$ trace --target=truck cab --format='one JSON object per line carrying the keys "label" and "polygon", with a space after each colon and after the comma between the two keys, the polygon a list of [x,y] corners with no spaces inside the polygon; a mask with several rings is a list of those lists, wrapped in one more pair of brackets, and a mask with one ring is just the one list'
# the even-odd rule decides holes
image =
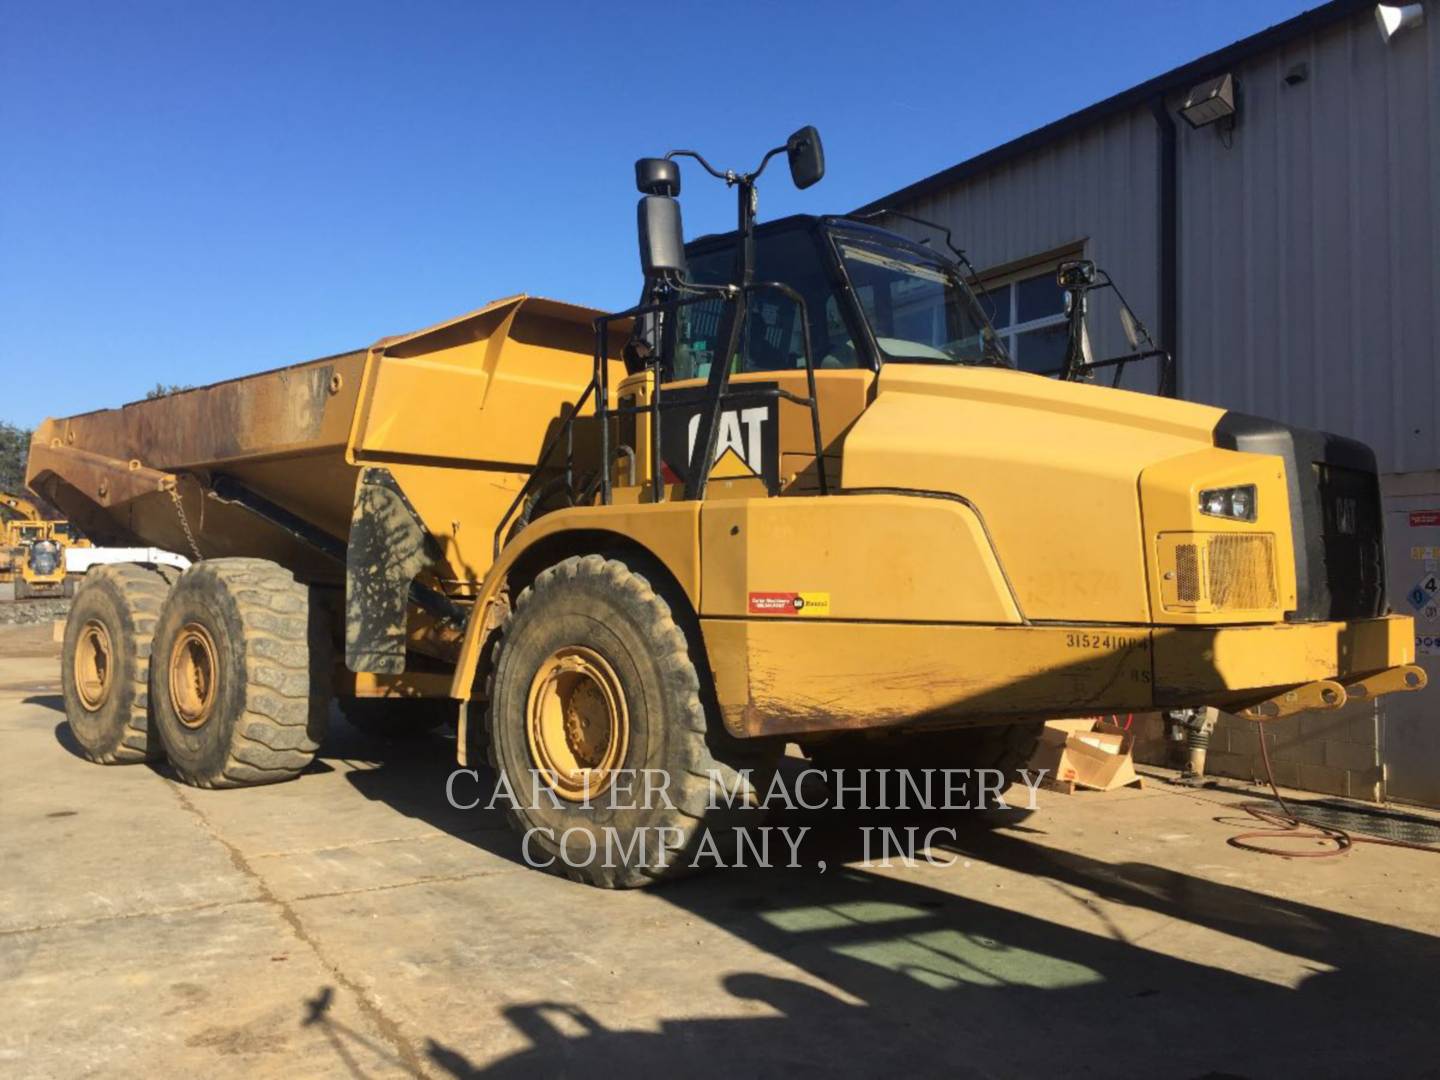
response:
{"label": "truck cab", "polygon": [[[783,283],[798,296],[763,289],[748,296],[739,348],[732,358],[730,380],[736,387],[777,387],[796,398],[807,394],[806,341],[812,351],[823,441],[830,445],[869,405],[878,371],[895,358],[926,364],[1011,366],[975,295],[933,251],[891,232],[848,219],[794,215],[756,228],[756,281]],[[716,468],[731,482],[751,471],[771,494],[816,490],[813,438],[804,411],[782,396],[768,406],[756,399],[724,422]],[[661,379],[668,389],[700,400],[719,353],[728,301],[719,297],[679,308],[656,344],[662,354]],[[735,271],[737,236],[732,234],[702,238],[686,246],[689,282],[722,287]],[[697,413],[691,413],[671,433],[664,456],[666,470],[678,480],[687,476]],[[622,396],[644,383],[634,378],[620,385]]]}

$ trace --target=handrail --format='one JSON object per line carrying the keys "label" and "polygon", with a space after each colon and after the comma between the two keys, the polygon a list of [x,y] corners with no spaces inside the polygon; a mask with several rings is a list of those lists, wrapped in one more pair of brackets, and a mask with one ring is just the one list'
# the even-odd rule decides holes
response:
{"label": "handrail", "polygon": [[498,559],[502,545],[501,538],[515,511],[521,504],[562,438],[566,439],[572,460],[567,460],[566,468],[567,482],[570,477],[573,460],[573,443],[569,441],[574,420],[597,387],[594,376],[579,399],[562,423],[561,431],[556,432],[542,450],[536,466],[518,492],[498,523],[494,535],[493,558]]}
{"label": "handrail", "polygon": [[1133,362],[1156,358],[1160,358],[1159,377],[1161,387],[1168,385],[1168,380],[1173,379],[1175,369],[1173,356],[1167,351],[1162,349],[1151,349],[1135,353],[1117,356],[1097,361],[1084,362],[1073,369],[1063,367],[1035,373],[1047,377],[1063,376],[1072,370],[1078,375],[1108,367],[1115,367],[1116,371],[1111,384],[1112,388],[1118,388],[1125,366]]}
{"label": "handrail", "polygon": [[662,372],[663,349],[656,351],[647,366],[653,377],[653,390],[648,405],[610,407],[607,348],[611,323],[653,314],[668,315],[690,305],[717,300],[736,304],[753,292],[765,290],[778,292],[795,302],[799,308],[808,395],[803,397],[780,386],[757,387],[746,384],[730,390],[729,376],[745,313],[743,309],[735,313],[726,354],[710,375],[709,415],[696,444],[708,448],[687,484],[687,497],[702,498],[713,462],[717,418],[727,402],[749,398],[771,398],[788,401],[809,409],[820,495],[830,494],[824,455],[807,303],[805,297],[781,282],[758,282],[743,286],[696,287],[704,291],[599,316],[595,320],[594,371],[581,396],[543,448],[536,465],[501,518],[494,533],[493,554],[498,560],[505,531],[562,440],[565,445],[565,489],[574,495],[574,423],[591,397],[595,397],[594,415],[600,428],[601,451],[600,504],[609,506],[613,496],[610,469],[610,418],[644,414],[650,418],[652,499],[657,502],[663,499],[661,440],[663,410],[693,403],[664,400]]}

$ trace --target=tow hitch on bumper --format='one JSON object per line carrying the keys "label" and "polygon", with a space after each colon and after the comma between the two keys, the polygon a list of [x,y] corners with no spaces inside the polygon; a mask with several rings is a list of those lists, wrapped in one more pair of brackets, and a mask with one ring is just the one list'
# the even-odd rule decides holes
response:
{"label": "tow hitch on bumper", "polygon": [[1247,719],[1260,721],[1279,719],[1304,711],[1318,711],[1339,709],[1350,701],[1370,699],[1386,694],[1422,690],[1427,684],[1428,678],[1425,671],[1417,665],[1405,664],[1378,672],[1345,685],[1335,680],[1318,680],[1283,692],[1238,710],[1236,714]]}

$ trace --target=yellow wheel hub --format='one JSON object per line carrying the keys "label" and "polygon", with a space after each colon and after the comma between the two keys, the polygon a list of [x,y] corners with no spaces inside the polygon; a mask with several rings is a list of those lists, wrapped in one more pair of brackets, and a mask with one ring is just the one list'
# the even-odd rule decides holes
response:
{"label": "yellow wheel hub", "polygon": [[183,626],[172,647],[169,662],[169,689],[171,703],[178,718],[188,727],[198,728],[208,719],[216,697],[218,670],[216,647],[210,634],[204,626],[192,622]]}
{"label": "yellow wheel hub", "polygon": [[582,801],[605,792],[625,758],[628,741],[628,715],[621,683],[609,663],[595,651],[582,646],[569,646],[556,651],[542,663],[531,684],[527,707],[527,739],[533,763],[556,794],[567,801]]}
{"label": "yellow wheel hub", "polygon": [[88,620],[82,628],[75,649],[75,681],[77,693],[83,708],[91,712],[98,710],[107,700],[111,689],[113,665],[113,653],[110,635],[104,624],[96,620]]}

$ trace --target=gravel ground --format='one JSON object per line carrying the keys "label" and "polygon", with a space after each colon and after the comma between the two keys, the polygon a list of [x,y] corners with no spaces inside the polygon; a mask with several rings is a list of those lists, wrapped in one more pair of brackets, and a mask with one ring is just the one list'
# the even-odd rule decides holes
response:
{"label": "gravel ground", "polygon": [[16,601],[7,599],[0,601],[0,625],[15,625],[32,624],[66,618],[71,602],[67,599],[33,599]]}

